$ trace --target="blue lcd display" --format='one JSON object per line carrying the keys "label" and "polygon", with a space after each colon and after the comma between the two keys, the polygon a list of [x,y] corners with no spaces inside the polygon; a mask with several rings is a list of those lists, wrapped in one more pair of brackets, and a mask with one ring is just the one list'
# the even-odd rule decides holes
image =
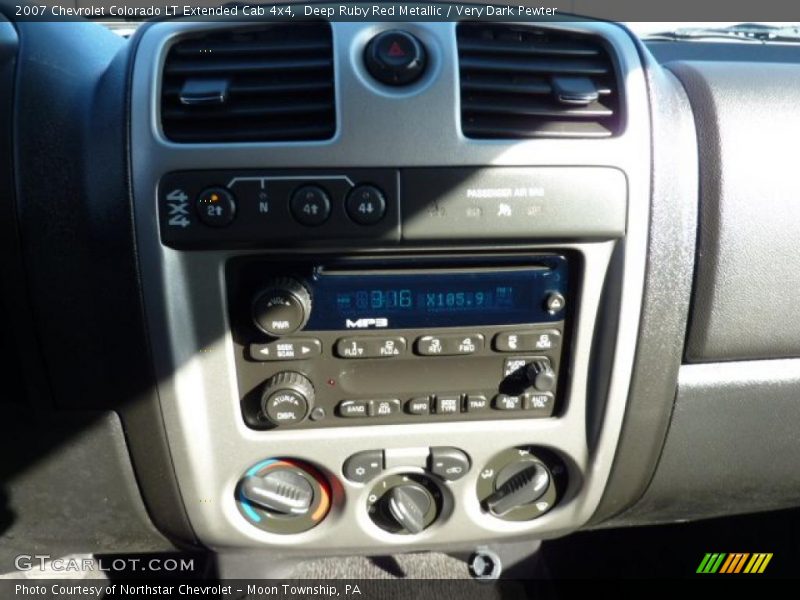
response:
{"label": "blue lcd display", "polygon": [[554,256],[547,266],[499,268],[495,270],[446,270],[382,272],[348,272],[320,271],[312,279],[313,309],[306,331],[382,328],[395,329],[502,325],[549,322],[563,320],[563,314],[552,315],[543,308],[546,297],[555,291],[567,296],[567,267],[565,259]]}

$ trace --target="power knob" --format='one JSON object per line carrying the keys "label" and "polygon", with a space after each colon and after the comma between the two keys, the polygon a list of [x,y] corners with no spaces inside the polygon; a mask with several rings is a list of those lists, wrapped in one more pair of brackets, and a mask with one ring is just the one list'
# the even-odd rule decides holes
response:
{"label": "power knob", "polygon": [[261,331],[275,337],[279,337],[293,333],[303,328],[311,315],[312,301],[311,296],[307,288],[299,280],[288,277],[282,277],[273,280],[259,292],[252,305],[252,315],[254,323]]}
{"label": "power knob", "polygon": [[310,380],[302,374],[294,372],[281,372],[268,379],[264,386],[261,398],[261,404],[262,414],[272,423],[277,426],[291,425],[302,421],[313,407],[314,397],[314,389]]}

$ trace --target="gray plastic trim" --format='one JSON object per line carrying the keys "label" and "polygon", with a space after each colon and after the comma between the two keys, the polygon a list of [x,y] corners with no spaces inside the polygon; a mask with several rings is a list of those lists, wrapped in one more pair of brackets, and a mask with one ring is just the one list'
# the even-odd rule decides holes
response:
{"label": "gray plastic trim", "polygon": [[[687,96],[675,76],[651,62],[647,71],[651,97],[653,132],[653,150],[652,189],[647,269],[637,352],[625,421],[608,487],[592,523],[598,523],[622,511],[640,499],[655,471],[665,441],[673,407],[687,326],[694,270],[697,221],[698,161],[695,125]],[[646,53],[645,60],[653,61]]]}
{"label": "gray plastic trim", "polygon": [[[199,538],[212,548],[277,548],[284,554],[355,553],[465,547],[490,540],[554,537],[575,530],[590,519],[605,488],[624,415],[637,336],[646,254],[650,183],[650,128],[646,87],[635,46],[623,29],[609,23],[559,23],[558,28],[602,35],[618,54],[627,107],[625,134],[601,140],[476,141],[461,134],[457,56],[454,23],[411,23],[401,25],[424,41],[440,59],[437,78],[401,98],[365,82],[358,59],[361,45],[374,33],[399,24],[333,23],[337,80],[338,132],[329,142],[211,145],[170,143],[160,134],[158,112],[159,76],[167,46],[181,33],[221,27],[219,23],[157,23],[143,32],[134,65],[131,122],[134,208],[146,309],[158,377],[161,406],[177,476],[191,524]],[[180,252],[161,246],[157,222],[156,185],[163,173],[181,169],[378,167],[385,166],[605,166],[619,168],[629,176],[629,207],[625,243],[612,240],[581,244],[569,240],[547,245],[532,239],[526,250],[571,248],[583,254],[587,274],[582,283],[566,412],[558,419],[453,423],[263,432],[249,430],[241,420],[223,280],[224,263],[234,252]],[[416,536],[391,536],[374,526],[363,509],[367,487],[343,481],[339,469],[347,456],[365,449],[426,446],[437,445],[462,447],[477,465],[465,478],[448,485],[457,505],[449,518]],[[329,517],[317,527],[299,535],[277,536],[254,529],[240,516],[232,497],[237,478],[253,462],[274,455],[287,455],[310,461],[342,482]],[[537,521],[510,524],[482,514],[474,492],[480,466],[502,449],[518,444],[551,446],[570,458],[574,483],[561,504]],[[608,312],[598,316],[620,325],[605,334],[605,347],[613,348],[599,438],[590,448],[587,438],[587,391],[591,388],[589,360],[607,268],[615,247],[624,248],[618,301],[603,305]]]}
{"label": "gray plastic trim", "polygon": [[800,420],[800,359],[777,360],[715,363],[682,366],[680,370],[679,389],[672,421],[658,469],[644,497],[615,524],[631,525],[681,521],[800,506],[800,442],[797,435],[797,424]]}
{"label": "gray plastic trim", "polygon": [[800,127],[797,100],[800,90],[800,65],[729,62],[684,62],[667,65],[683,83],[696,116],[700,157],[700,221],[697,270],[686,356],[688,362],[800,357],[800,304],[794,291],[800,287],[800,264],[797,252],[797,224],[800,220],[795,153]]}

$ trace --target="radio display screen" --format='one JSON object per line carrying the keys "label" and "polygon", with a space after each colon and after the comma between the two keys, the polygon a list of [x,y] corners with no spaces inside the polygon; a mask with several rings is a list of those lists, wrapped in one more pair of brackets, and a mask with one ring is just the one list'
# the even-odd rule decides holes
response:
{"label": "radio display screen", "polygon": [[566,261],[557,257],[549,267],[514,267],[485,270],[450,270],[382,272],[319,272],[311,282],[313,302],[312,316],[305,329],[311,331],[382,328],[397,329],[438,327],[483,326],[551,322],[563,319],[563,315],[549,313],[544,306],[547,295],[558,292],[566,297],[567,277]]}

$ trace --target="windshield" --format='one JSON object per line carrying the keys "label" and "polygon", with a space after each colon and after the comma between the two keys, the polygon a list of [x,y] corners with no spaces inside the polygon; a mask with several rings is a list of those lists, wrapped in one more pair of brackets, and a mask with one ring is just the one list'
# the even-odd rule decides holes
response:
{"label": "windshield", "polygon": [[[625,25],[640,37],[646,37],[650,34],[666,32],[672,32],[690,29],[717,29],[733,27],[743,24],[739,22],[692,22],[688,21],[678,22],[638,22],[624,22]],[[798,26],[798,23],[788,22],[750,22],[746,24],[758,26],[787,28]]]}

